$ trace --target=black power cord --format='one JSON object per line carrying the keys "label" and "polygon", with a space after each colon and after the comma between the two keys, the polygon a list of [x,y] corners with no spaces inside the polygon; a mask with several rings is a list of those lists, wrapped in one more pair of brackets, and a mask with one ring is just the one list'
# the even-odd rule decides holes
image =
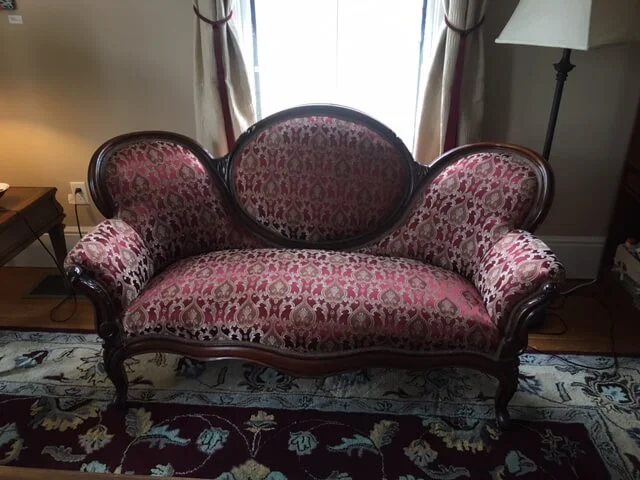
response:
{"label": "black power cord", "polygon": [[[611,364],[603,367],[595,367],[574,362],[562,356],[552,352],[545,352],[529,345],[529,349],[538,353],[547,354],[558,359],[567,364],[580,368],[596,371],[605,371],[613,368],[616,374],[619,369],[619,361],[615,346],[615,319],[608,305],[597,298],[584,295],[576,295],[577,297],[594,299],[607,313],[609,321],[609,329],[610,351],[612,358]],[[572,294],[579,288],[596,283],[593,281],[568,290],[560,293],[562,301],[559,305],[551,305],[548,310],[559,310],[565,307],[567,297]],[[563,335],[568,331],[568,327],[565,321],[560,314],[553,312],[548,314],[557,318],[561,321],[563,327],[562,330],[555,332],[544,332],[536,333],[537,335],[552,336],[559,336]]]}
{"label": "black power cord", "polygon": [[558,314],[553,312],[547,313],[547,317],[553,317],[558,319],[562,325],[562,327],[559,331],[549,332],[533,332],[537,335],[550,336],[560,336],[564,335],[568,331],[568,327],[565,321],[562,316]]}
{"label": "black power cord", "polygon": [[77,199],[77,195],[82,193],[82,189],[78,188],[76,188],[74,192],[74,209],[75,214],[76,222],[79,238],[82,239],[83,236],[81,232],[79,219],[78,210],[78,206],[77,201],[75,201]]}
{"label": "black power cord", "polygon": [[[52,322],[57,323],[64,323],[70,319],[75,315],[77,308],[77,298],[75,293],[68,283],[62,266],[36,233],[24,216],[18,212],[21,218],[33,236],[40,244],[53,261],[57,269],[62,277],[68,292],[67,296],[55,305],[50,311],[49,317]],[[63,319],[56,319],[56,313],[68,300],[73,300],[73,305],[71,313]]]}
{"label": "black power cord", "polygon": [[[40,244],[45,251],[53,261],[63,280],[68,291],[67,296],[60,301],[50,310],[49,317],[52,322],[57,323],[64,323],[71,319],[75,314],[77,310],[77,295],[68,282],[62,265],[60,265],[57,259],[47,247],[36,233],[27,220],[20,212],[17,212],[33,236]],[[61,319],[56,319],[56,312],[65,304],[70,300],[73,300],[73,306],[70,314]],[[82,189],[76,188],[74,192],[74,209],[79,238],[82,239],[82,235],[79,223],[78,205],[76,201],[77,195],[82,193]]]}

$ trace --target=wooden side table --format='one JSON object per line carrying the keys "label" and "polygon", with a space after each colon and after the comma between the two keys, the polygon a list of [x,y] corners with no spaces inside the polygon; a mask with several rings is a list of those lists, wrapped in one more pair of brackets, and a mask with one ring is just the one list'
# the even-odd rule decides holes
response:
{"label": "wooden side table", "polygon": [[0,199],[0,265],[5,264],[33,242],[42,234],[49,233],[58,263],[62,265],[67,252],[64,234],[64,217],[63,208],[55,198],[56,188],[46,187],[11,187]]}

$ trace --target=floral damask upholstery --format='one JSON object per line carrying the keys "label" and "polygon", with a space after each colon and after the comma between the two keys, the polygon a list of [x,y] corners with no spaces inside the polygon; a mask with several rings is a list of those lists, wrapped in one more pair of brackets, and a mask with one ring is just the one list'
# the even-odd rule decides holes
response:
{"label": "floral damask upholstery", "polygon": [[308,116],[300,118],[285,119],[260,130],[247,141],[241,144],[231,158],[231,185],[235,190],[238,202],[252,219],[270,231],[287,239],[316,242],[346,239],[366,234],[380,227],[398,210],[407,192],[408,166],[401,151],[368,125],[326,116]]}
{"label": "floral damask upholstery", "polygon": [[564,269],[556,257],[546,244],[528,232],[514,230],[505,235],[497,242],[491,248],[481,260],[478,267],[473,276],[473,282],[480,293],[489,314],[500,328],[504,331],[509,314],[517,303],[540,288],[543,282],[553,279],[560,281],[564,279]]}
{"label": "floral damask upholstery", "polygon": [[430,169],[415,165],[408,151],[388,129],[370,118],[323,106],[317,114],[303,115],[299,109],[262,121],[244,133],[228,156],[217,160],[188,138],[160,131],[131,134],[106,144],[95,156],[90,170],[100,188],[95,202],[108,219],[71,249],[65,264],[70,271],[101,284],[110,297],[120,330],[131,340],[150,334],[189,340],[204,344],[244,344],[282,352],[325,354],[373,349],[413,352],[471,352],[497,356],[517,306],[540,291],[541,286],[562,281],[564,269],[545,244],[520,228],[536,224],[543,214],[541,198],[550,193],[541,186],[551,184],[547,165],[526,149],[480,145],[453,151],[435,162]]}
{"label": "floral damask upholstery", "polygon": [[219,184],[207,170],[200,159],[186,146],[175,141],[149,136],[126,142],[108,151],[103,160],[106,186],[115,205],[114,216],[125,221],[141,236],[150,252],[157,270],[176,260],[207,251],[214,245],[218,248],[255,246],[259,243],[242,232],[234,221]]}
{"label": "floral damask upholstery", "polygon": [[65,266],[69,267],[78,266],[88,272],[92,272],[94,276],[105,288],[110,295],[119,311],[123,311],[137,296],[154,274],[154,264],[152,256],[145,243],[138,233],[124,221],[117,219],[104,220],[95,230],[86,235],[82,239],[69,253],[65,260]]}
{"label": "floral damask upholstery", "polygon": [[513,153],[488,151],[463,156],[446,167],[418,193],[417,203],[406,220],[386,237],[361,251],[373,254],[414,258],[452,270],[471,280],[482,258],[498,240],[524,221],[530,211],[537,193],[538,181],[533,165]]}
{"label": "floral damask upholstery", "polygon": [[477,290],[471,283],[455,273],[414,260],[382,257],[363,254],[313,250],[248,249],[214,252],[178,261],[155,277],[128,309],[122,320],[126,334],[132,336],[155,333],[217,343],[250,342],[279,350],[298,352],[332,353],[373,347],[411,351],[443,351],[490,352],[497,348],[500,333],[487,311]]}
{"label": "floral damask upholstery", "polygon": [[526,349],[527,320],[550,302],[565,271],[545,244],[526,231],[535,228],[547,212],[554,182],[545,159],[523,147],[494,144],[473,144],[450,151],[427,167],[417,165],[404,145],[388,128],[364,114],[338,106],[316,105],[290,109],[261,120],[240,136],[229,154],[216,160],[192,139],[167,132],[139,132],[118,137],[104,144],[91,160],[89,181],[96,206],[107,219],[73,248],[65,261],[69,281],[91,299],[96,309],[97,330],[103,341],[105,371],[116,388],[115,404],[124,406],[129,392],[125,359],[146,352],[162,351],[200,359],[237,358],[300,374],[331,374],[373,365],[407,368],[454,365],[477,369],[498,379],[499,385],[495,398],[496,419],[503,429],[511,424],[507,404],[517,388],[519,353]]}

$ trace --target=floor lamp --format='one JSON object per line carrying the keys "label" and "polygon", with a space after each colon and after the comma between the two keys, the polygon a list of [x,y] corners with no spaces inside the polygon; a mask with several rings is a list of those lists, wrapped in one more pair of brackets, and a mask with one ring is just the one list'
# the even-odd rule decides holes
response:
{"label": "floor lamp", "polygon": [[570,63],[571,50],[588,50],[602,46],[636,41],[640,41],[640,0],[520,0],[510,19],[496,40],[497,43],[563,48],[560,61],[554,64],[556,75],[556,85],[542,155],[549,160],[564,84],[568,74],[575,66]]}
{"label": "floor lamp", "polygon": [[[521,0],[496,41],[498,43],[563,48],[560,61],[554,64],[556,75],[556,85],[551,108],[543,150],[543,157],[549,161],[565,81],[569,73],[574,67],[570,60],[572,49],[587,50],[598,47],[640,40],[640,0]],[[546,316],[546,312],[542,312],[530,321],[530,327],[537,327],[542,325]]]}

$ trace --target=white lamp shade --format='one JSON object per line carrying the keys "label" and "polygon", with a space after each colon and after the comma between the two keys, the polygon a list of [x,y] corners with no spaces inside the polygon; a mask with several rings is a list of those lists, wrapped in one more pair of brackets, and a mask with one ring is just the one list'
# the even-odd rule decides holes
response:
{"label": "white lamp shade", "polygon": [[513,14],[495,42],[504,43],[566,48],[584,50],[606,45],[640,41],[640,0],[520,0]]}

